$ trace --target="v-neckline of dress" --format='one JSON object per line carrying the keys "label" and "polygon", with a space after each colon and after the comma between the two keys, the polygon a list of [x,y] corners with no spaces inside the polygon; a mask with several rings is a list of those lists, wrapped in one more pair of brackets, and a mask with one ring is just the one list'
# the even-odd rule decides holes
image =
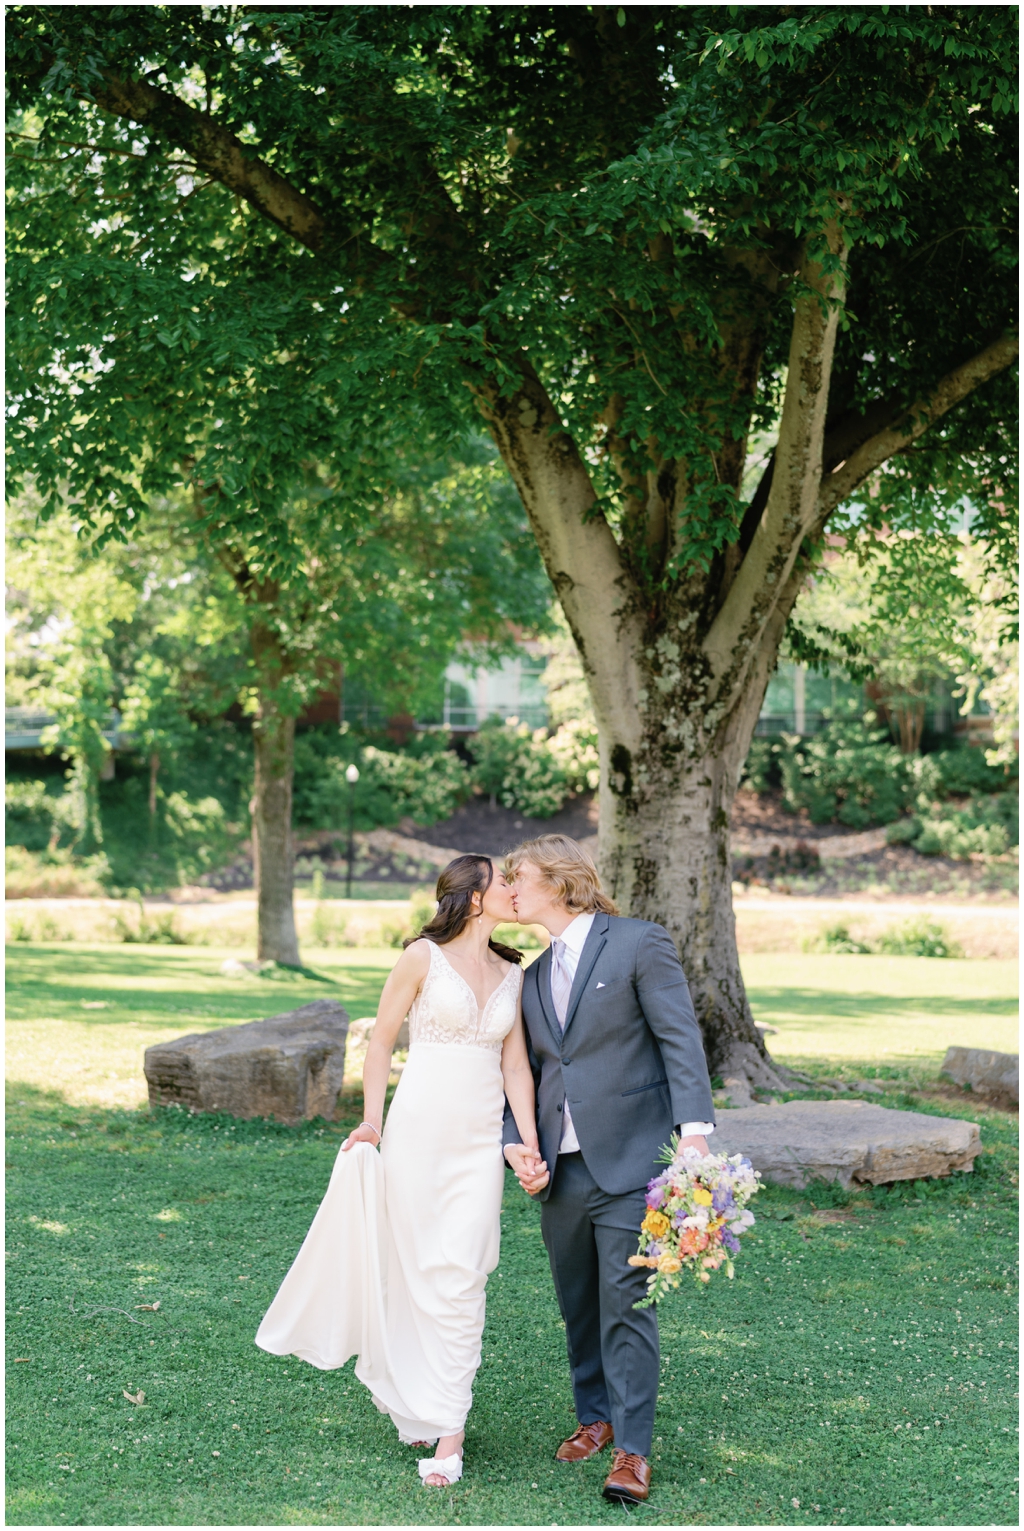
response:
{"label": "v-neckline of dress", "polygon": [[478,1028],[493,1000],[506,983],[513,969],[514,964],[509,964],[509,972],[498,983],[481,1008],[476,995],[471,986],[461,973],[456,969],[444,952],[442,947],[436,943],[432,943],[435,949],[443,959],[446,965],[470,995],[477,1009],[477,1020]]}

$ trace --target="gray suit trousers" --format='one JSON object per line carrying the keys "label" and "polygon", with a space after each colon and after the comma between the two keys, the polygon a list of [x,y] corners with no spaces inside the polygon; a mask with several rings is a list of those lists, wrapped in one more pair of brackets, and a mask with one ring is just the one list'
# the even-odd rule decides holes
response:
{"label": "gray suit trousers", "polygon": [[550,1193],[541,1207],[541,1227],[566,1333],[577,1419],[582,1425],[601,1420],[613,1425],[615,1447],[647,1457],[651,1450],[659,1380],[659,1347],[656,1308],[636,1311],[632,1305],[646,1295],[647,1270],[627,1265],[628,1257],[637,1252],[639,1228],[646,1210],[645,1187],[617,1196],[600,1190],[579,1152],[557,1156]]}

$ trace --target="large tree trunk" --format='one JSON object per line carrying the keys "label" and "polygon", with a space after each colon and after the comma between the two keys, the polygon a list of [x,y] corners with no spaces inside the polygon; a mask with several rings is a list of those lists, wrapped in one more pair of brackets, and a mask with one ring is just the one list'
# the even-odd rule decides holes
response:
{"label": "large tree trunk", "polygon": [[[816,530],[828,388],[837,319],[836,308],[812,293],[796,301],[788,377],[771,490],[745,556],[701,573],[645,582],[643,569],[669,563],[683,515],[688,475],[684,464],[672,465],[673,498],[666,507],[661,489],[648,493],[645,561],[594,510],[595,491],[584,464],[535,374],[525,372],[522,388],[511,400],[492,395],[481,401],[492,431],[516,483],[582,658],[598,723],[601,759],[600,865],[603,879],[625,914],[659,922],[676,942],[690,984],[711,1070],[769,1088],[783,1083],[754,1024],[740,969],[731,891],[730,811],[740,774],[784,629],[802,578],[797,562],[802,541]],[[820,284],[817,267],[805,266],[800,276],[834,298],[836,283]]]}
{"label": "large tree trunk", "polygon": [[253,728],[255,767],[255,787],[252,807],[253,853],[258,909],[258,959],[269,959],[290,966],[299,966],[300,960],[293,906],[294,878],[294,846],[292,830],[292,807],[295,719],[282,713],[269,690],[261,690],[259,714]]}

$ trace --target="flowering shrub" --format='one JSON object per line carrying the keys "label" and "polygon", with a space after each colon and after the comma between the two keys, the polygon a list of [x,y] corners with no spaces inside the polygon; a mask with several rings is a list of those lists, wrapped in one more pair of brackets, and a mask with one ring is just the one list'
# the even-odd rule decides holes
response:
{"label": "flowering shrub", "polygon": [[519,810],[525,815],[542,818],[550,817],[561,808],[568,791],[566,775],[550,746],[544,729],[533,730],[513,717],[505,721],[493,717],[487,721],[467,745],[474,762],[472,777],[473,783],[490,796],[492,803]]}
{"label": "flowering shrub", "polygon": [[754,1225],[755,1218],[746,1205],[760,1187],[760,1177],[744,1156],[704,1155],[691,1146],[680,1152],[675,1134],[663,1154],[669,1167],[649,1183],[646,1200],[647,1210],[640,1230],[639,1253],[629,1258],[630,1265],[650,1268],[647,1299],[635,1306],[646,1307],[657,1303],[678,1286],[682,1272],[687,1269],[699,1283],[709,1282],[712,1272],[724,1266],[730,1280],[734,1274],[732,1256],[739,1252],[739,1238]]}
{"label": "flowering shrub", "polygon": [[600,768],[597,731],[594,725],[584,720],[577,719],[563,723],[548,741],[551,752],[564,773],[568,790],[574,794],[597,790],[600,780]]}

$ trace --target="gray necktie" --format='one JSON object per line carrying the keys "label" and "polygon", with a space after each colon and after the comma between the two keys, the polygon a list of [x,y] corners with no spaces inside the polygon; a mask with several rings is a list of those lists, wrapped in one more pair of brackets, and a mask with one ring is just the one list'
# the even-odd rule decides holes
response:
{"label": "gray necktie", "polygon": [[551,945],[552,957],[550,977],[552,998],[555,1011],[560,1027],[564,1030],[572,986],[572,979],[565,961],[566,943],[559,939],[553,939]]}

